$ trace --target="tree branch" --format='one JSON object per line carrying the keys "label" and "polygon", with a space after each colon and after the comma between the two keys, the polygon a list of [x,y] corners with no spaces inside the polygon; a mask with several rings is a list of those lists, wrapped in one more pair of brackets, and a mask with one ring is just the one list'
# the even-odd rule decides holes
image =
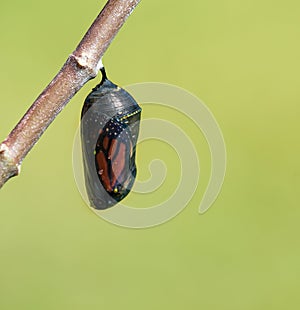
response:
{"label": "tree branch", "polygon": [[99,70],[102,57],[113,39],[126,20],[140,0],[109,0],[83,38],[76,49],[68,58],[66,62],[56,76],[39,96],[16,126],[0,146],[0,189],[10,177],[18,175],[22,161],[43,133],[59,113],[80,88],[89,80],[95,77]]}

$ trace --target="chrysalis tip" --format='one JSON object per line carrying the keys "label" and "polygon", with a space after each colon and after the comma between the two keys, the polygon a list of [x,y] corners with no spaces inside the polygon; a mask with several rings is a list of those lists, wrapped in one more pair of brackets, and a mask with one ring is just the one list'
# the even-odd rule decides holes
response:
{"label": "chrysalis tip", "polygon": [[104,66],[100,68],[100,70],[102,74],[102,78],[101,85],[106,79],[107,81],[107,77],[106,72]]}

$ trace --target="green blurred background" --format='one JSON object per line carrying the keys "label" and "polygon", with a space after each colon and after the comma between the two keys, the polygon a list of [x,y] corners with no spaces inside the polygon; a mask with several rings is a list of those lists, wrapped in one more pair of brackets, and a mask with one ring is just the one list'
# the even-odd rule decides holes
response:
{"label": "green blurred background", "polygon": [[[300,154],[299,140],[300,2],[295,0],[279,1],[176,1],[143,0],[115,39],[104,58],[110,77],[120,85],[151,81],[171,83],[184,88],[201,98],[215,115],[224,134],[228,155],[227,174],[222,191],[212,208],[203,215],[198,215],[198,207],[208,180],[210,164],[208,148],[202,135],[190,132],[192,139],[197,140],[201,155],[202,173],[198,191],[188,206],[180,215],[163,225],[143,230],[125,229],[105,222],[90,211],[81,198],[74,181],[72,166],[72,146],[83,100],[96,81],[89,82],[75,97],[49,128],[38,143],[23,162],[21,175],[11,180],[1,189],[0,202],[0,309],[157,309],[296,309],[300,307],[299,224],[300,210],[299,206]],[[0,137],[2,141],[33,101],[56,73],[77,44],[103,5],[105,1],[57,1],[1,1],[0,8],[1,72],[0,76],[1,94]],[[141,176],[147,176],[147,167],[142,165],[140,156],[157,157],[159,149],[150,145],[149,150],[141,148],[139,158]]]}

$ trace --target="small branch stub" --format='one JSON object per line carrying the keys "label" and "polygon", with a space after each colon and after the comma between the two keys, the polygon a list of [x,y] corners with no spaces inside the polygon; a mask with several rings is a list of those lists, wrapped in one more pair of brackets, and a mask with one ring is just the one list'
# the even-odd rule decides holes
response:
{"label": "small branch stub", "polygon": [[10,159],[12,158],[9,154],[9,149],[4,145],[6,144],[1,144],[0,147],[0,189],[6,181],[10,178],[19,174],[19,167],[15,162]]}
{"label": "small branch stub", "polygon": [[43,133],[68,102],[85,83],[96,76],[101,66],[101,59],[113,39],[128,17],[141,0],[109,0],[81,41],[75,51],[70,55],[60,71],[35,101],[6,139],[0,145],[0,189],[10,177],[18,175],[20,166],[22,161]]}

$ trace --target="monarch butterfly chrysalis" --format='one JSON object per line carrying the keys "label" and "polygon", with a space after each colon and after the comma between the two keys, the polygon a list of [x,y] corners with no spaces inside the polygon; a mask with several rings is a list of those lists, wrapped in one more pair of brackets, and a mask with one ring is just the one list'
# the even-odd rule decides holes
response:
{"label": "monarch butterfly chrysalis", "polygon": [[108,80],[104,67],[100,69],[102,74],[102,79],[99,85],[97,85],[87,97],[82,108],[81,119],[81,135],[85,181],[87,193],[91,206],[96,209],[105,209],[114,205],[127,196],[133,185],[136,175],[136,167],[135,160],[136,146],[139,130],[139,125],[141,113],[141,108],[129,93]]}

